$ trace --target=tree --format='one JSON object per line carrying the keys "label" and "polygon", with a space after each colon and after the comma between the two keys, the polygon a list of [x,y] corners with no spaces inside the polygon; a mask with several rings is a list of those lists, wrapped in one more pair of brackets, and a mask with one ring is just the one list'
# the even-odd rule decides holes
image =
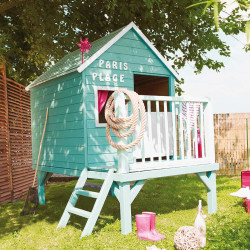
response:
{"label": "tree", "polygon": [[[191,5],[197,3],[197,0],[188,1],[176,0],[110,0],[98,1],[88,0],[84,1],[68,0],[0,0],[0,54],[6,57],[8,76],[26,85],[42,73],[51,65],[67,53],[78,48],[76,44],[81,37],[88,37],[89,41],[93,41],[133,21],[154,44],[159,51],[169,60],[173,61],[173,65],[177,70],[182,67],[188,62],[194,62],[195,72],[201,72],[204,66],[217,70],[223,67],[223,63],[208,56],[207,51],[216,50],[222,56],[230,56],[230,47],[220,39],[214,22],[213,5],[209,6],[202,16],[204,6],[199,5],[186,9]],[[245,29],[246,23],[235,10],[233,14],[220,20],[220,28],[227,34],[237,34]]]}

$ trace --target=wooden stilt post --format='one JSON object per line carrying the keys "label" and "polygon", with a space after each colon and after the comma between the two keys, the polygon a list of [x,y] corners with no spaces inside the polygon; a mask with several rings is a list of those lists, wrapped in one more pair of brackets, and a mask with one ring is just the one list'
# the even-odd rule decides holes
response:
{"label": "wooden stilt post", "polygon": [[209,171],[205,173],[204,172],[198,173],[197,174],[200,178],[206,187],[207,189],[207,199],[208,209],[208,213],[215,213],[217,209],[217,205],[216,188],[216,172],[214,171]]}
{"label": "wooden stilt post", "polygon": [[208,212],[209,213],[215,213],[217,209],[217,205],[216,188],[216,172],[214,171],[209,171],[211,172],[207,172],[206,174],[210,182],[210,191],[208,188],[207,194]]}
{"label": "wooden stilt post", "polygon": [[[130,182],[120,182],[119,184],[120,196],[120,208],[121,226],[121,230],[122,234],[128,234],[133,231],[132,230],[131,209]],[[118,160],[118,172],[121,173],[128,173],[129,171],[129,165],[128,152],[125,150],[118,150],[117,154]],[[123,93],[117,93],[117,96],[115,96],[115,116],[121,118],[126,116],[125,97]],[[126,144],[126,138],[118,138],[117,140],[118,144]]]}
{"label": "wooden stilt post", "polygon": [[38,194],[39,204],[42,205],[40,204],[45,204],[45,191],[44,187],[45,181],[47,174],[47,172],[42,171],[38,170],[37,173],[37,184]]}
{"label": "wooden stilt post", "polygon": [[121,182],[119,183],[120,197],[120,208],[121,226],[121,233],[124,234],[128,234],[132,232],[131,207],[130,187],[130,182]]}

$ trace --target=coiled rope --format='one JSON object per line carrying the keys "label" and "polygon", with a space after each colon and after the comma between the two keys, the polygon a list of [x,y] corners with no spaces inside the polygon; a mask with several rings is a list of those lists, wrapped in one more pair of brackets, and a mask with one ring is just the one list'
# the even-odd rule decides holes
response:
{"label": "coiled rope", "polygon": [[[146,115],[144,103],[136,92],[127,90],[127,89],[120,88],[114,92],[109,98],[106,104],[105,111],[105,118],[107,122],[106,130],[106,134],[108,141],[112,147],[121,150],[125,150],[130,148],[134,146],[139,143],[143,136],[145,129],[146,119]],[[127,95],[132,105],[132,114],[128,117],[123,118],[119,118],[115,117],[114,108],[114,97],[117,92],[121,92]],[[135,140],[129,144],[125,145],[119,145],[114,142],[111,137],[110,132],[110,126],[113,132],[117,137],[122,138],[126,137],[132,134],[135,130],[139,119],[139,114],[141,117],[141,121],[139,134]],[[124,132],[119,130],[127,130]]]}

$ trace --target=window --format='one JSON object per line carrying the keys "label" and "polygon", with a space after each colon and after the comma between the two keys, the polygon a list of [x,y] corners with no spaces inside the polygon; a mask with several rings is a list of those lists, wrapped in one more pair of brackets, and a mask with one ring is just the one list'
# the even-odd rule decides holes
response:
{"label": "window", "polygon": [[95,100],[95,121],[96,127],[106,127],[105,111],[105,107],[108,99],[113,92],[117,89],[119,88],[115,87],[102,87],[94,86]]}

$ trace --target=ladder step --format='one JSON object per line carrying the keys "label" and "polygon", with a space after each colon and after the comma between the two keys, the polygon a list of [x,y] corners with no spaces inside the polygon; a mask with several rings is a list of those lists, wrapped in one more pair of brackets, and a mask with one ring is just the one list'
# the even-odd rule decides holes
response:
{"label": "ladder step", "polygon": [[91,214],[91,212],[83,210],[78,208],[72,207],[71,207],[67,209],[68,212],[81,216],[87,218],[89,218]]}
{"label": "ladder step", "polygon": [[75,194],[84,196],[92,198],[96,198],[97,200],[99,193],[97,192],[90,191],[84,190],[77,190],[76,189]]}

